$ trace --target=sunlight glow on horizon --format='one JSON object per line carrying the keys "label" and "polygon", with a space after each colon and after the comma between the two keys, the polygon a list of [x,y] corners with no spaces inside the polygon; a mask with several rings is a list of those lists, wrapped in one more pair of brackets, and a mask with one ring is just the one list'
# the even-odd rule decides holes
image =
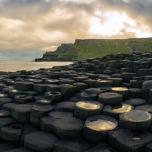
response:
{"label": "sunlight glow on horizon", "polygon": [[7,50],[18,50],[16,51],[25,50],[41,50],[50,49],[55,50],[53,49],[62,43],[73,43],[77,39],[120,39],[135,38],[152,37],[152,20],[151,16],[152,12],[152,0],[148,0],[144,1],[140,0],[13,0],[0,0],[0,51]]}
{"label": "sunlight glow on horizon", "polygon": [[139,28],[132,28],[128,29],[128,31],[136,34],[136,37],[141,38],[148,37],[152,37],[152,32],[146,27],[148,26],[142,26]]}
{"label": "sunlight glow on horizon", "polygon": [[114,11],[109,11],[102,13],[98,11],[97,11],[95,16],[92,16],[90,19],[90,27],[89,32],[93,34],[110,37],[117,35],[121,35],[121,31],[125,30],[126,32],[130,33],[134,33],[136,37],[152,37],[152,33],[148,28],[147,26],[143,26],[139,27],[138,26],[135,20],[129,17],[126,13],[122,13]]}

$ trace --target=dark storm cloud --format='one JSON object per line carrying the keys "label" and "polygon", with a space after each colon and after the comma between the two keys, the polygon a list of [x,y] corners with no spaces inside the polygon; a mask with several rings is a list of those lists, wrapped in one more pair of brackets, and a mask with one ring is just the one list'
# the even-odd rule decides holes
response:
{"label": "dark storm cloud", "polygon": [[93,0],[89,2],[88,4],[86,0],[81,1],[77,0],[66,1],[62,0],[4,0],[0,1],[0,14],[4,16],[7,15],[11,17],[16,16],[21,17],[22,15],[30,18],[32,15],[32,18],[34,14],[36,18],[40,15],[45,15],[46,12],[50,11],[54,11],[54,9],[58,8],[63,9],[61,8],[67,9],[71,11],[76,13],[80,11],[83,11],[89,14],[92,14],[96,9],[97,8],[101,9],[101,11],[105,9],[111,9],[111,10],[115,9],[123,11],[127,11],[128,13],[132,13],[132,15],[139,16],[147,17],[152,20],[151,12],[152,14],[152,0],[104,0]]}
{"label": "dark storm cloud", "polygon": [[105,7],[106,5],[106,8],[119,11],[127,12],[127,14],[128,14],[136,20],[137,19],[142,19],[149,22],[150,24],[152,21],[152,0],[102,0],[98,0],[98,2],[102,8],[102,6]]}
{"label": "dark storm cloud", "polygon": [[70,1],[62,1],[62,2],[59,0],[5,0],[1,2],[0,3],[0,15],[1,15],[14,18],[27,18],[25,19],[36,17],[36,18],[47,13],[52,11],[52,14],[54,10],[58,8],[63,9],[63,8],[72,11],[78,12],[79,10],[87,12],[88,14],[92,12],[93,7],[92,6],[85,3],[77,3]]}

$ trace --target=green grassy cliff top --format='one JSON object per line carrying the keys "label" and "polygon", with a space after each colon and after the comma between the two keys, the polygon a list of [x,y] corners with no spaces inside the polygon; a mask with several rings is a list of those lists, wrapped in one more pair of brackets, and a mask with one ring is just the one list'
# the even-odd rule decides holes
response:
{"label": "green grassy cliff top", "polygon": [[80,60],[88,58],[99,57],[104,55],[122,53],[131,53],[132,51],[136,51],[147,52],[152,51],[152,38],[132,38],[128,39],[77,39],[73,45],[69,44],[69,49],[67,44],[65,48],[63,47],[62,48],[62,50],[59,49],[61,46],[65,46],[63,44],[54,52],[48,52],[45,54],[43,55],[46,56],[55,55],[62,58],[67,57],[69,57],[75,60]]}

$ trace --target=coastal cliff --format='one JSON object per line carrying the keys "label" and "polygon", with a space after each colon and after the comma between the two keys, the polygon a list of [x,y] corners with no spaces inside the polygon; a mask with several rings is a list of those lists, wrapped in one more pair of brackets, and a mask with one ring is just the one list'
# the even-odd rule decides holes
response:
{"label": "coastal cliff", "polygon": [[75,59],[73,58],[76,58],[75,52],[75,48],[74,44],[70,43],[64,44],[66,43],[62,44],[55,50],[57,51],[52,52],[48,52],[44,53],[42,58],[38,58],[34,60],[36,61],[71,61]]}
{"label": "coastal cliff", "polygon": [[128,53],[137,52],[148,52],[152,51],[152,38],[132,38],[128,39],[76,39],[74,43],[61,44],[56,50],[52,52],[52,51],[44,53],[42,58],[38,58],[34,60],[36,61],[70,61],[81,60],[89,58],[99,57],[110,54]]}

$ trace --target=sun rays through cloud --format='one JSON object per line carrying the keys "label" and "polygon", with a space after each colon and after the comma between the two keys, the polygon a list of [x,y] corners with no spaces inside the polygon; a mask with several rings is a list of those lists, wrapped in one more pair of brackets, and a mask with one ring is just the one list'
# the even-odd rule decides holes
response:
{"label": "sun rays through cloud", "polygon": [[136,38],[137,37],[151,37],[152,35],[152,31],[145,25],[139,26],[137,22],[132,18],[129,17],[126,13],[122,12],[111,11],[103,12],[97,11],[95,16],[92,16],[90,19],[90,27],[89,32],[95,35],[99,35],[104,36],[111,38],[111,37],[116,36],[121,34],[122,35],[124,34],[123,31],[130,32],[134,34]]}
{"label": "sun rays through cloud", "polygon": [[149,0],[145,1],[139,0],[77,0],[13,0],[0,0],[0,41],[1,49],[23,50],[27,49],[34,50],[44,50],[44,48],[53,48],[63,42],[72,42],[78,38],[118,38],[141,37],[152,37],[152,18],[150,14],[152,13],[152,2]]}

